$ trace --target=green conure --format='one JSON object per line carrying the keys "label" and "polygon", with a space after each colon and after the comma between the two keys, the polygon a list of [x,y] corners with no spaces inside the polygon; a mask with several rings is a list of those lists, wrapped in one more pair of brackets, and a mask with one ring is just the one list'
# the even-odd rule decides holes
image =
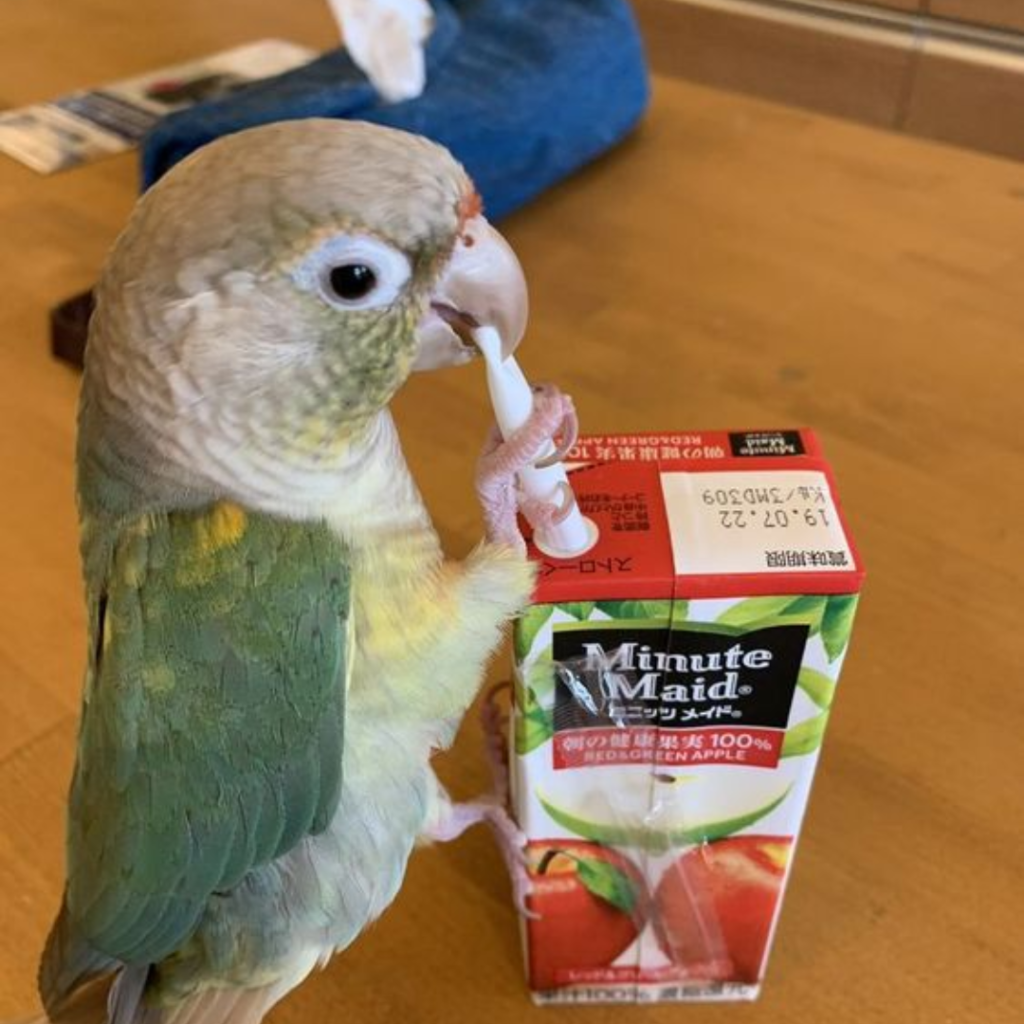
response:
{"label": "green conure", "polygon": [[[116,1024],[250,1024],[316,967],[349,943],[394,899],[416,838],[445,831],[453,809],[429,766],[430,752],[449,743],[508,619],[528,600],[534,576],[505,517],[488,519],[488,537],[464,563],[447,562],[401,453],[387,404],[412,370],[461,362],[472,356],[450,324],[492,322],[513,345],[525,323],[525,292],[514,260],[481,215],[472,184],[447,152],[425,140],[388,129],[333,121],[300,121],[254,129],[215,142],[181,164],[143,197],[102,274],[90,335],[79,422],[78,485],[89,633],[82,719],[69,807],[66,891],[41,966],[40,988],[50,1018],[101,1021],[112,980],[109,1018]],[[498,488],[516,509],[508,467]]]}

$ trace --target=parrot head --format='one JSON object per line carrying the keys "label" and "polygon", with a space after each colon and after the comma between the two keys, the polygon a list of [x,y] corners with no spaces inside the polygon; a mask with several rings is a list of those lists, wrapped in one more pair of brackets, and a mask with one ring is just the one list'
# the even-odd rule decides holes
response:
{"label": "parrot head", "polygon": [[160,457],[194,471],[197,450],[212,454],[198,476],[216,476],[217,452],[231,452],[234,461],[286,459],[327,466],[367,429],[413,369],[429,369],[468,361],[475,351],[462,340],[474,324],[495,325],[511,353],[526,327],[526,289],[519,264],[506,243],[481,215],[479,198],[465,172],[445,149],[413,134],[356,122],[313,119],[268,125],[221,138],[184,160],[143,196],[101,275],[87,356],[86,385],[93,404],[124,431],[142,436]]}

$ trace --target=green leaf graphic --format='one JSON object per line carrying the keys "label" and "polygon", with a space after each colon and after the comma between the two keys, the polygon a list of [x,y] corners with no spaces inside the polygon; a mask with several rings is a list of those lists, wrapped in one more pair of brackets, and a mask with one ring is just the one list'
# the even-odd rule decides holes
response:
{"label": "green leaf graphic", "polygon": [[668,620],[672,607],[672,602],[668,600],[624,600],[622,601],[611,601],[599,602],[596,607],[615,620]]}
{"label": "green leaf graphic", "polygon": [[760,623],[766,619],[772,619],[784,613],[789,606],[796,600],[792,595],[778,597],[760,597],[743,600],[726,610],[715,622],[732,626],[749,626],[755,623]]}
{"label": "green leaf graphic", "polygon": [[858,595],[837,595],[828,598],[821,629],[823,642],[830,662],[836,660],[842,653],[848,642],[858,601]]}
{"label": "green leaf graphic", "polygon": [[596,602],[578,602],[560,603],[557,607],[566,614],[580,621],[586,621],[589,616],[596,606]]}
{"label": "green leaf graphic", "polygon": [[818,707],[827,710],[830,706],[835,692],[835,683],[827,675],[805,667],[800,670],[798,678],[798,685]]}
{"label": "green leaf graphic", "polygon": [[674,848],[723,838],[750,826],[769,814],[785,800],[792,788],[788,786],[779,796],[753,811],[734,817],[678,829],[656,830],[641,826],[619,825],[589,822],[554,806],[538,791],[537,796],[549,816],[558,824],[577,835],[606,845],[638,847],[649,853],[664,853]]}
{"label": "green leaf graphic", "polygon": [[786,732],[781,753],[781,758],[801,756],[814,752],[820,747],[829,715],[829,711],[823,711],[820,715],[802,722],[791,728]]}
{"label": "green leaf graphic", "polygon": [[514,628],[514,649],[516,661],[522,662],[529,654],[537,635],[541,631],[552,615],[554,605],[532,605],[518,619]]}
{"label": "green leaf graphic", "polygon": [[540,701],[554,693],[555,685],[555,664],[550,658],[543,656],[537,660],[529,670],[527,677],[527,685],[530,692]]}
{"label": "green leaf graphic", "polygon": [[577,872],[580,881],[588,891],[626,914],[633,914],[638,901],[638,894],[634,884],[626,873],[614,865],[602,860],[586,857],[575,857]]}
{"label": "green leaf graphic", "polygon": [[671,622],[673,626],[680,625],[687,621],[689,610],[689,601],[682,599],[676,599],[673,605],[671,615]]}
{"label": "green leaf graphic", "polygon": [[552,737],[554,731],[551,711],[538,704],[533,705],[516,717],[516,725],[515,745],[517,754],[524,756],[545,743]]}
{"label": "green leaf graphic", "polygon": [[810,635],[814,635],[820,630],[823,616],[828,599],[824,596],[811,595],[798,598],[785,608],[784,619],[802,623],[806,622],[811,628]]}
{"label": "green leaf graphic", "polygon": [[796,597],[788,596],[751,598],[740,602],[725,611],[716,621],[717,625],[748,631],[768,627],[791,625],[805,625],[809,627],[809,635],[814,636],[822,627],[823,616],[827,607],[828,598],[816,595],[808,595]]}

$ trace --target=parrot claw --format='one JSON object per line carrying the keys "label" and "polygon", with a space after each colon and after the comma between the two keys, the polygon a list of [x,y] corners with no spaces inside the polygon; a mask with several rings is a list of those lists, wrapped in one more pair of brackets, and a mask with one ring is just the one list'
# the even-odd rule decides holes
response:
{"label": "parrot claw", "polygon": [[469,828],[477,824],[486,822],[493,830],[510,876],[515,904],[520,913],[531,918],[538,916],[529,907],[528,901],[532,888],[526,852],[527,838],[512,819],[503,803],[495,799],[483,799],[478,801],[452,804],[443,820],[429,830],[428,837],[435,841],[446,842],[458,838]]}
{"label": "parrot claw", "polygon": [[539,501],[521,495],[519,500],[520,508],[524,516],[536,530],[543,530],[550,526],[559,524],[567,518],[576,506],[576,499],[571,487],[568,483],[563,481],[557,486],[560,499],[557,504]]}
{"label": "parrot claw", "polygon": [[532,884],[528,868],[529,860],[526,852],[528,840],[508,812],[509,779],[506,755],[505,730],[508,718],[497,699],[499,694],[512,688],[508,682],[494,685],[487,693],[482,704],[481,718],[486,745],[486,752],[494,783],[493,795],[474,802],[449,805],[445,819],[430,830],[430,838],[444,842],[456,838],[472,825],[487,822],[494,831],[510,876],[516,908],[525,918],[534,919],[540,917],[529,906]]}
{"label": "parrot claw", "polygon": [[514,904],[519,914],[528,920],[540,920],[542,915],[530,908],[530,897],[532,893],[532,881],[528,870],[524,867],[521,871],[512,873],[513,898]]}
{"label": "parrot claw", "polygon": [[497,836],[499,847],[504,857],[512,885],[514,902],[519,913],[530,920],[539,917],[529,906],[529,898],[532,892],[532,883],[528,867],[528,860],[526,852],[527,837],[517,826],[503,804],[495,803],[490,805],[485,817]]}
{"label": "parrot claw", "polygon": [[549,396],[556,401],[561,398],[563,405],[563,417],[552,439],[556,447],[550,454],[534,463],[535,469],[547,468],[563,461],[578,439],[579,427],[578,420],[572,400],[569,396],[561,395],[553,385],[539,384],[534,389],[535,395]]}
{"label": "parrot claw", "polygon": [[[556,522],[567,513],[564,493],[561,504],[549,508],[541,503],[524,502],[518,492],[515,476],[524,468],[559,461],[576,441],[576,416],[571,399],[552,385],[542,385],[535,389],[533,411],[526,423],[507,440],[503,441],[496,427],[492,428],[481,454],[477,471],[477,492],[484,514],[488,539],[496,543],[505,543],[521,551],[525,548],[517,523],[517,513],[520,508],[532,525],[552,521]],[[556,450],[537,462],[536,455],[548,441],[555,441]]]}

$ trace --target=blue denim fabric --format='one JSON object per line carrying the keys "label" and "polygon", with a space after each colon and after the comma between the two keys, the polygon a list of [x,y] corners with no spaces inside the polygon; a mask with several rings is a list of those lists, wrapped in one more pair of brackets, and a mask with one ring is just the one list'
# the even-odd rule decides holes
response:
{"label": "blue denim fabric", "polygon": [[642,45],[628,0],[434,0],[436,23],[426,51],[428,86],[420,98],[386,105],[343,50],[332,51],[309,65],[255,85],[235,95],[168,116],[146,137],[142,155],[143,185],[147,187],[190,152],[223,135],[267,122],[318,116],[364,120],[416,132],[447,146],[467,168],[481,193],[488,216],[495,220],[511,212],[618,142],[638,122],[649,100],[649,84]]}

